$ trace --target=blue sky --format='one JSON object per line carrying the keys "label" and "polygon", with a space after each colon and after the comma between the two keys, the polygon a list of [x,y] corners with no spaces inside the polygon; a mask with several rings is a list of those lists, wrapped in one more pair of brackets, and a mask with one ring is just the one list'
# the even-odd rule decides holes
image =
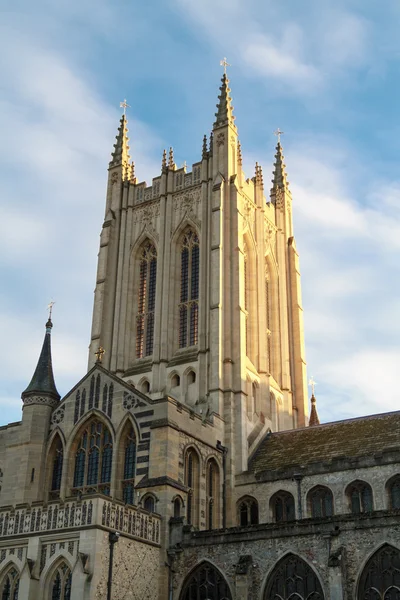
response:
{"label": "blue sky", "polygon": [[212,127],[221,71],[219,60],[227,55],[236,120],[242,144],[245,173],[251,177],[256,159],[262,164],[266,183],[272,170],[275,140],[272,133],[278,126],[286,132],[283,141],[294,206],[295,233],[301,264],[308,370],[318,382],[316,392],[321,420],[326,421],[399,408],[397,374],[400,364],[400,122],[398,109],[400,96],[400,4],[395,0],[378,3],[371,0],[288,0],[281,2],[266,0],[166,0],[162,2],[70,0],[15,1],[3,12],[0,27],[1,62],[0,67],[0,193],[2,211],[0,245],[0,329],[2,333],[0,401],[2,423],[20,419],[20,394],[30,380],[42,342],[48,301],[54,298],[53,361],[58,390],[63,395],[86,371],[99,234],[103,216],[107,167],[120,115],[119,101],[128,98],[131,153],[139,179],[148,181],[159,173],[163,147],[174,146],[177,164],[196,162],[200,157],[202,137]]}

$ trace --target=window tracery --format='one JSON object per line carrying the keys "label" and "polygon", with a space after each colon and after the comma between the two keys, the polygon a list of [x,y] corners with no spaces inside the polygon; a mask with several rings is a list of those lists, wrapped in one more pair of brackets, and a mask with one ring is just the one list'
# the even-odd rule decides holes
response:
{"label": "window tracery", "polygon": [[132,425],[130,425],[124,441],[125,446],[124,449],[124,463],[123,480],[122,484],[123,488],[123,499],[125,503],[133,505],[135,502],[135,492],[134,487],[135,481],[136,459],[136,437]]}
{"label": "window tracery", "polygon": [[4,578],[0,590],[1,596],[1,600],[18,600],[19,592],[20,575],[16,569],[13,567],[9,569]]}
{"label": "window tracery", "polygon": [[72,574],[70,568],[63,562],[56,570],[51,581],[50,588],[50,596],[51,600],[71,600]]}
{"label": "window tracery", "polygon": [[333,515],[333,497],[332,493],[330,489],[322,486],[317,486],[310,491],[308,495],[308,500],[310,513],[313,518],[324,517],[328,517]]}
{"label": "window tracery", "polygon": [[238,519],[240,526],[244,527],[252,525],[258,524],[259,520],[258,502],[255,498],[248,496],[239,501],[238,506]]}
{"label": "window tracery", "polygon": [[291,521],[295,520],[295,504],[293,495],[291,493],[284,491],[278,491],[271,499],[271,505],[275,522],[282,522]]}
{"label": "window tracery", "polygon": [[390,508],[393,509],[400,509],[400,476],[396,476],[390,483],[388,487]]}
{"label": "window tracery", "polygon": [[206,481],[207,511],[207,528],[210,530],[219,528],[219,510],[220,488],[220,479],[218,463],[214,459],[210,459],[207,464]]}
{"label": "window tracery", "polygon": [[100,420],[91,420],[86,426],[80,438],[75,460],[74,480],[73,485],[75,492],[80,488],[87,492],[98,491],[109,496],[110,490],[113,446],[111,434],[107,427]]}
{"label": "window tracery", "polygon": [[360,481],[356,481],[348,486],[347,491],[347,496],[349,501],[350,509],[353,514],[358,514],[373,511],[373,505],[372,490],[370,485],[364,482]]}
{"label": "window tracery", "polygon": [[300,557],[290,554],[281,559],[272,572],[266,587],[264,596],[264,600],[324,600],[324,594],[320,583],[313,569],[304,561]]}
{"label": "window tracery", "polygon": [[197,525],[197,513],[198,495],[199,459],[197,454],[193,448],[191,448],[186,452],[185,463],[185,483],[188,489],[187,496],[187,513],[186,515],[188,524]]}
{"label": "window tracery", "polygon": [[358,600],[364,600],[368,598],[375,600],[394,600],[399,597],[400,591],[400,551],[392,546],[386,544],[377,551],[368,561],[361,575],[358,593]]}
{"label": "window tracery", "polygon": [[228,584],[220,572],[214,566],[209,563],[201,563],[189,577],[183,587],[180,600],[232,600],[232,598]]}
{"label": "window tracery", "polygon": [[140,253],[139,272],[139,282],[138,305],[136,323],[136,357],[141,358],[152,355],[153,351],[154,337],[154,316],[155,310],[156,288],[157,262],[157,253],[154,245],[148,240],[143,246]]}
{"label": "window tracery", "polygon": [[197,235],[192,229],[188,229],[185,233],[181,245],[181,280],[179,310],[179,348],[182,348],[198,344],[198,321],[199,299],[199,240]]}

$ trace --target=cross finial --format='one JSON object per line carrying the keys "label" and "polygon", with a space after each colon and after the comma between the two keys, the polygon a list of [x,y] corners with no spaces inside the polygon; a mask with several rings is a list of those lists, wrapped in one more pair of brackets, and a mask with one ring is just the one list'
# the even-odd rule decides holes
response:
{"label": "cross finial", "polygon": [[120,102],[120,107],[123,108],[123,113],[125,117],[126,114],[126,109],[131,107],[130,106],[129,104],[128,104],[126,99],[125,98],[123,102]]}
{"label": "cross finial", "polygon": [[52,313],[52,309],[55,303],[54,301],[50,301],[50,302],[47,307],[49,311],[49,320],[51,320]]}
{"label": "cross finial", "polygon": [[227,67],[230,66],[232,66],[227,62],[227,58],[225,57],[220,61],[220,65],[223,66],[224,70],[224,73],[226,76],[227,72]]}
{"label": "cross finial", "polygon": [[278,128],[274,133],[278,138],[278,144],[280,144],[281,140],[281,135],[285,134],[283,133],[285,132],[281,131],[279,127]]}
{"label": "cross finial", "polygon": [[97,360],[96,362],[100,363],[102,362],[102,358],[105,352],[104,348],[101,346],[99,346],[99,348],[95,353],[96,358],[97,356]]}
{"label": "cross finial", "polygon": [[312,375],[309,381],[309,386],[311,386],[312,394],[312,396],[314,396],[315,390],[315,385],[317,385],[317,384],[314,379]]}

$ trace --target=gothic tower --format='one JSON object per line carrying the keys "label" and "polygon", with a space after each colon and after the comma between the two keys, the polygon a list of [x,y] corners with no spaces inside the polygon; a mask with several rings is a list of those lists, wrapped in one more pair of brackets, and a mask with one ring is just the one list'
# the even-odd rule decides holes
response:
{"label": "gothic tower", "polygon": [[206,417],[218,413],[225,420],[224,444],[230,448],[228,477],[247,469],[247,459],[267,429],[275,431],[307,425],[307,400],[299,264],[293,235],[292,200],[286,177],[282,146],[277,142],[271,197],[265,198],[262,168],[256,163],[253,177],[246,180],[242,167],[242,157],[227,77],[223,74],[216,116],[209,142],[204,135],[201,159],[190,170],[176,167],[172,150],[163,153],[160,174],[153,178],[151,186],[136,179],[129,153],[127,119],[122,115],[109,169],[105,217],[100,240],[89,362],[92,367],[99,345],[105,349],[103,366],[153,398],[169,395]]}

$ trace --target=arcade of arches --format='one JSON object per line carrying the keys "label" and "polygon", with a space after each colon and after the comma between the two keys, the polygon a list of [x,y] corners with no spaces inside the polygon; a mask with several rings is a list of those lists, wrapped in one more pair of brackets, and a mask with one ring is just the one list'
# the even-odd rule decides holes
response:
{"label": "arcade of arches", "polygon": [[[320,578],[313,566],[296,554],[288,553],[278,561],[265,582],[262,600],[324,600],[328,597],[324,591]],[[400,550],[386,543],[374,553],[365,564],[359,579],[357,600],[400,600]],[[187,577],[182,586],[179,600],[233,600],[231,589],[223,573],[216,567],[207,561],[202,561]],[[237,570],[236,564],[236,573],[242,572]]]}

